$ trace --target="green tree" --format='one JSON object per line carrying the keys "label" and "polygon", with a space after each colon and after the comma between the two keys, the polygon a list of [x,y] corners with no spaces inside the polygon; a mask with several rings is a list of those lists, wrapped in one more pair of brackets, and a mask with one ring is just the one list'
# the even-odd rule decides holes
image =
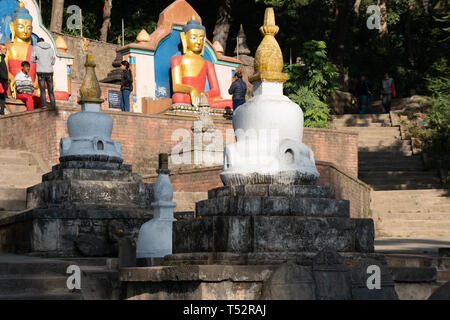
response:
{"label": "green tree", "polygon": [[304,43],[301,57],[302,61],[298,64],[285,66],[288,72],[290,77],[285,86],[285,93],[303,109],[305,118],[305,126],[310,127],[318,127],[322,128],[327,127],[330,111],[325,102],[328,97],[338,88],[337,78],[338,74],[327,58],[326,46],[325,42],[312,40]]}

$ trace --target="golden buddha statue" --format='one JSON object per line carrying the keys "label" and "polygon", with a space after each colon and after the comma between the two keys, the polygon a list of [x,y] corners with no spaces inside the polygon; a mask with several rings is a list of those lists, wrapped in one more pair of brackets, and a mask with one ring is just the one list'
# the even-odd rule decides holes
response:
{"label": "golden buddha statue", "polygon": [[[203,27],[194,15],[184,28],[180,35],[183,48],[183,55],[173,57],[171,61],[173,93],[172,100],[174,104],[183,104],[192,105],[198,107],[201,95],[207,95],[211,108],[218,108],[223,109],[227,107],[232,108],[232,100],[223,100],[220,94],[220,88],[214,66],[212,63],[203,58],[206,41],[206,31],[204,25]],[[205,87],[206,81],[208,81],[210,90],[205,93]]]}
{"label": "golden buddha statue", "polygon": [[[9,44],[5,60],[8,67],[9,75],[9,79],[11,83],[11,91],[14,97],[15,96],[14,83],[14,79],[17,73],[21,72],[21,63],[25,60],[29,62],[31,66],[29,74],[35,84],[35,88],[38,89],[38,83],[36,75],[36,64],[31,62],[31,55],[34,47],[31,44],[31,36],[33,31],[32,22],[33,19],[28,10],[24,6],[23,2],[20,1],[18,8],[16,8],[12,17],[12,21],[10,24],[10,28],[12,35],[11,44]],[[39,95],[39,90],[35,91],[35,95]]]}

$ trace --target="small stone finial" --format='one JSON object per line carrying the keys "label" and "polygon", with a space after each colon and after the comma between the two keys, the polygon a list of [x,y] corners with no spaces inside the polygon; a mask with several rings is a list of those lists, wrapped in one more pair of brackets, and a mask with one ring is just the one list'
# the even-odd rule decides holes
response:
{"label": "small stone finial", "polygon": [[67,44],[62,36],[59,36],[55,39],[56,47],[60,53],[66,53],[68,48]]}
{"label": "small stone finial", "polygon": [[93,54],[86,54],[86,61],[85,66],[86,70],[86,74],[81,86],[80,91],[80,97],[79,104],[86,103],[97,103],[101,104],[105,101],[101,98],[101,91],[99,83],[96,76],[95,69],[96,65],[95,60]]}
{"label": "small stone finial", "polygon": [[265,81],[285,83],[288,79],[288,75],[282,72],[283,68],[283,56],[279,45],[274,36],[278,33],[279,28],[275,23],[275,16],[273,8],[267,8],[265,12],[264,25],[259,29],[264,36],[264,37],[256,52],[255,59],[255,74],[248,80],[253,83]]}
{"label": "small stone finial", "polygon": [[169,156],[167,153],[161,153],[158,158],[159,162],[159,169],[162,170],[168,170]]}
{"label": "small stone finial", "polygon": [[139,42],[149,42],[151,40],[150,36],[146,30],[144,29],[142,29],[137,36],[136,40]]}
{"label": "small stone finial", "polygon": [[240,55],[250,55],[251,52],[247,44],[247,41],[245,33],[243,27],[242,23],[240,26],[240,29],[237,38],[237,45],[234,51],[235,54]]}

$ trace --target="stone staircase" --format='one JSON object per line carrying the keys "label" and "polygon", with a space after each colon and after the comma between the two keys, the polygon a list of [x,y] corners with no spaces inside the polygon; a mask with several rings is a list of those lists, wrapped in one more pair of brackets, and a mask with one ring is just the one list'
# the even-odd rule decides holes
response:
{"label": "stone staircase", "polygon": [[65,273],[70,263],[63,261],[22,256],[3,254],[0,253],[0,300],[82,300],[84,296],[79,292],[71,292],[67,287],[68,274]]}
{"label": "stone staircase", "polygon": [[42,182],[42,175],[48,171],[48,169],[38,155],[29,152],[18,150],[0,149],[0,215],[2,211],[20,211],[26,209],[26,188]]}
{"label": "stone staircase", "polygon": [[426,170],[421,156],[413,154],[410,140],[401,140],[400,126],[392,126],[390,114],[366,114],[364,115],[350,115],[334,116],[332,126],[338,130],[359,132],[359,179],[372,187],[371,202],[372,216],[375,222],[377,238],[412,238],[424,240],[449,240],[446,246],[450,246],[450,191],[441,189],[440,180],[437,170]]}

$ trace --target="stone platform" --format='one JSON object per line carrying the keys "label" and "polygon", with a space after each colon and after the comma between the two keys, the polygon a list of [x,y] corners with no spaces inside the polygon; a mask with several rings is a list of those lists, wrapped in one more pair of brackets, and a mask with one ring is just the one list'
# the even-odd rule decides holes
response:
{"label": "stone platform", "polygon": [[174,225],[174,254],[177,261],[176,254],[198,252],[224,252],[245,254],[317,252],[327,248],[340,252],[353,252],[370,253],[374,251],[374,227],[372,219],[350,219],[349,202],[345,200],[335,200],[334,190],[329,187],[298,185],[246,185],[214,189],[209,192],[209,199],[198,203],[196,207],[196,219],[181,221]]}
{"label": "stone platform", "polygon": [[23,212],[0,219],[0,251],[15,253],[32,253],[48,256],[116,256],[118,248],[118,239],[123,236],[137,233],[141,225],[153,217],[151,206],[153,199],[153,186],[143,183],[140,175],[132,173],[131,166],[122,164],[122,161],[95,156],[82,159],[68,159],[53,167],[51,172],[43,176],[43,183],[27,189],[27,210]]}
{"label": "stone platform", "polygon": [[[126,283],[126,298],[131,299],[239,299],[253,300],[264,299],[325,300],[331,299],[348,300],[370,299],[377,300],[398,299],[394,283],[384,256],[374,252],[374,227],[372,219],[350,219],[349,202],[335,199],[334,188],[305,185],[245,185],[224,187],[208,191],[209,199],[196,204],[196,218],[174,223],[173,244],[173,254],[166,256],[162,267],[136,268],[123,268],[120,273],[120,280]],[[381,288],[374,290],[367,288],[368,266],[379,266]]]}

